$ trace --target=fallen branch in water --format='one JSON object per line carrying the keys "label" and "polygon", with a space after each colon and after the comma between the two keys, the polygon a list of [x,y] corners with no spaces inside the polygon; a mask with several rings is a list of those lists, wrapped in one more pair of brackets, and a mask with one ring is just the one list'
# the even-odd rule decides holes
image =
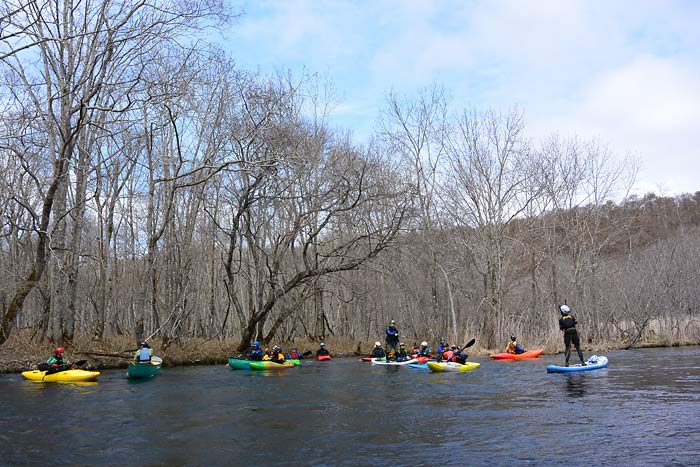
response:
{"label": "fallen branch in water", "polygon": [[126,356],[121,354],[115,353],[100,352],[86,351],[76,351],[73,353],[84,355],[95,356],[110,357],[117,358],[132,359],[135,357],[132,355]]}

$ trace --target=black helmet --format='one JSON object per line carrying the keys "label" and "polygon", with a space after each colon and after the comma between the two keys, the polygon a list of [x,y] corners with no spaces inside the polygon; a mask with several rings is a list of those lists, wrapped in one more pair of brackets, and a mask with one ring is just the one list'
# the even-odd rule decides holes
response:
{"label": "black helmet", "polygon": [[516,336],[512,335],[510,337],[511,341],[516,341]]}

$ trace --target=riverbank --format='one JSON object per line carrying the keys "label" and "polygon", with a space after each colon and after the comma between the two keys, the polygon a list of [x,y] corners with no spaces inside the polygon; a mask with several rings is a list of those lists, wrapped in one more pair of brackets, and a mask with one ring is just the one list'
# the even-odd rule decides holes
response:
{"label": "riverbank", "polygon": [[[211,365],[226,364],[228,357],[240,355],[236,350],[238,342],[231,340],[203,339],[191,338],[176,340],[165,347],[160,339],[152,339],[148,342],[154,350],[154,354],[162,358],[165,366]],[[85,360],[85,367],[95,369],[111,369],[126,368],[138,348],[134,339],[125,336],[109,337],[103,342],[92,340],[86,337],[75,339],[72,343],[64,345],[68,359],[73,362]],[[32,339],[31,332],[15,332],[11,337],[0,349],[0,373],[17,373],[35,368],[38,363],[46,361],[52,354],[55,346],[48,341],[38,342]],[[330,338],[325,341],[327,347],[336,358],[355,358],[368,355],[373,347],[375,341],[361,341],[345,338]],[[627,348],[626,342],[612,342],[585,344],[581,346],[585,353],[599,353]],[[659,341],[638,343],[633,348],[670,347],[700,344],[696,342],[674,342]],[[293,344],[302,352],[309,350],[314,352],[318,347],[318,342],[298,341],[293,343],[282,343],[283,350],[287,353]],[[467,351],[471,357],[486,357],[492,353],[502,352],[502,349],[491,349],[479,348],[478,343]],[[545,354],[555,354],[563,352],[563,344],[556,346],[545,346]]]}

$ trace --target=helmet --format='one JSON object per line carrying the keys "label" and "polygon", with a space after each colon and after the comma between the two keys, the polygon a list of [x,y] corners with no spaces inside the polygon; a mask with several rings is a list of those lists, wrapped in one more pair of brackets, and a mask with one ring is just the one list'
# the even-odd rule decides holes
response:
{"label": "helmet", "polygon": [[391,324],[395,324],[395,320],[391,320],[390,323]]}
{"label": "helmet", "polygon": [[65,349],[62,347],[58,347],[54,349],[54,354],[60,354],[65,352]]}
{"label": "helmet", "polygon": [[260,346],[260,342],[258,341],[254,341],[252,345],[254,346],[252,347],[258,347]]}
{"label": "helmet", "polygon": [[453,345],[452,344],[451,349],[457,349],[460,348],[456,345]]}
{"label": "helmet", "polygon": [[516,341],[516,336],[512,335],[511,334],[510,338],[512,341]]}
{"label": "helmet", "polygon": [[402,342],[398,345],[400,345],[400,347],[404,347],[405,345],[406,344]]}
{"label": "helmet", "polygon": [[570,308],[567,305],[563,304],[565,305],[561,305],[559,308],[562,314],[565,314],[570,312]]}
{"label": "helmet", "polygon": [[443,342],[445,342],[445,338],[443,337],[441,337],[440,340],[441,344]]}
{"label": "helmet", "polygon": [[319,344],[321,347],[325,346],[325,344],[326,343],[322,342]]}
{"label": "helmet", "polygon": [[421,342],[421,346],[425,346],[424,347],[428,346],[428,343],[426,341],[422,341],[424,342]]}
{"label": "helmet", "polygon": [[278,351],[282,349],[281,348],[279,345],[274,345],[273,347],[273,351],[274,350]]}
{"label": "helmet", "polygon": [[382,346],[381,345],[381,344],[378,340],[376,343],[375,341],[375,346],[378,347]]}
{"label": "helmet", "polygon": [[295,346],[291,347],[292,352],[293,351],[295,351],[298,349],[296,348],[298,347]]}
{"label": "helmet", "polygon": [[150,347],[147,342],[146,343],[145,341],[141,343],[141,346],[145,348],[150,348]]}

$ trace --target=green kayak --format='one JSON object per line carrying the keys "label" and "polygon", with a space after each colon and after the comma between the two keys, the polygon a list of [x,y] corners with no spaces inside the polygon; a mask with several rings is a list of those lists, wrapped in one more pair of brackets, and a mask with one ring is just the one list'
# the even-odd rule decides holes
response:
{"label": "green kayak", "polygon": [[[241,359],[237,359],[230,357],[228,360],[228,364],[232,369],[237,370],[251,370],[251,363],[257,363],[254,361]],[[290,359],[285,362],[290,362],[294,364],[294,366],[301,366],[301,359]]]}
{"label": "green kayak", "polygon": [[139,379],[140,378],[147,378],[155,376],[159,374],[162,366],[162,359],[158,357],[152,357],[150,362],[130,362],[128,367],[127,374],[129,378]]}

